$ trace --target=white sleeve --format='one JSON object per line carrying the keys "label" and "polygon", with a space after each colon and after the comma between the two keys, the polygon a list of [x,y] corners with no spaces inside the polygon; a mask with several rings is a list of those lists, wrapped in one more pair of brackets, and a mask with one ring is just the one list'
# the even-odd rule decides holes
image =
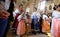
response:
{"label": "white sleeve", "polygon": [[28,6],[26,9],[26,12],[30,12],[30,8]]}
{"label": "white sleeve", "polygon": [[41,14],[40,16],[40,13],[37,13],[37,17],[40,18]]}
{"label": "white sleeve", "polygon": [[52,17],[56,17],[57,15],[56,14],[58,13],[54,12],[52,13]]}
{"label": "white sleeve", "polygon": [[13,13],[14,18],[18,12],[19,13],[20,13],[18,9],[16,9]]}
{"label": "white sleeve", "polygon": [[18,9],[17,10],[16,8],[15,13],[20,13]]}
{"label": "white sleeve", "polygon": [[56,14],[58,13],[55,11],[53,11],[52,16],[53,17],[58,16]]}
{"label": "white sleeve", "polygon": [[43,19],[44,21],[45,17],[43,14]]}
{"label": "white sleeve", "polygon": [[19,15],[17,19],[19,20],[17,21],[20,21],[22,17],[22,15]]}
{"label": "white sleeve", "polygon": [[45,15],[43,15],[43,20],[47,19],[49,18]]}
{"label": "white sleeve", "polygon": [[54,17],[54,13],[52,13],[52,17]]}
{"label": "white sleeve", "polygon": [[46,18],[47,19],[48,19],[47,15]]}
{"label": "white sleeve", "polygon": [[15,11],[14,13],[13,11],[13,17],[17,16],[16,15]]}

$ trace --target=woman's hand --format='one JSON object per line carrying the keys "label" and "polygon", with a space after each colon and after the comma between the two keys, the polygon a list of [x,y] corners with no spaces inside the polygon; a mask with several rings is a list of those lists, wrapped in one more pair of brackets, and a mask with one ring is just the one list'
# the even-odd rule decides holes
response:
{"label": "woman's hand", "polygon": [[11,15],[6,11],[4,11],[0,10],[0,18],[4,18],[5,19],[9,17],[7,16]]}

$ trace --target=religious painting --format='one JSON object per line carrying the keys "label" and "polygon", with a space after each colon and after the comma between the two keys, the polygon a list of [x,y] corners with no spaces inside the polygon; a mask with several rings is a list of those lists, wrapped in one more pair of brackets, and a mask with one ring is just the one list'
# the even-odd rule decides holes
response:
{"label": "religious painting", "polygon": [[50,5],[49,8],[49,10],[52,10],[52,5]]}

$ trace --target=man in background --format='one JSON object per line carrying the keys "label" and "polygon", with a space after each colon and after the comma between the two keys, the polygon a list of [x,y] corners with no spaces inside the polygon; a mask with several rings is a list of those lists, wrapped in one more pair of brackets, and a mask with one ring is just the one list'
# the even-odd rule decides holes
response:
{"label": "man in background", "polygon": [[10,15],[4,8],[4,6],[3,1],[0,1],[0,37],[4,37],[4,36],[6,29],[8,21],[9,20],[7,20],[9,15]]}
{"label": "man in background", "polygon": [[14,0],[5,0],[5,8],[8,13],[10,13],[10,15],[7,20],[8,20],[8,23],[6,29],[4,36],[5,37],[6,37],[7,33],[10,28],[10,27],[13,23],[14,18],[13,17],[14,5]]}

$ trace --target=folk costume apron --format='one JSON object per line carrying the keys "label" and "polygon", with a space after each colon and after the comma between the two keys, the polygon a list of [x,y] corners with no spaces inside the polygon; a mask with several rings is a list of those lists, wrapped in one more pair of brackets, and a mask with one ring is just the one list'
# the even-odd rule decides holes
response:
{"label": "folk costume apron", "polygon": [[26,20],[22,18],[19,23],[18,26],[17,31],[17,35],[21,35],[25,34],[26,28],[25,21]]}
{"label": "folk costume apron", "polygon": [[50,31],[50,24],[48,20],[48,17],[45,15],[43,15],[43,20],[42,27],[42,31],[47,33],[48,32]]}
{"label": "folk costume apron", "polygon": [[27,20],[27,32],[31,32],[31,19],[29,17]]}
{"label": "folk costume apron", "polygon": [[37,16],[33,16],[34,22],[33,20],[34,24],[34,30],[39,30],[38,18]]}

